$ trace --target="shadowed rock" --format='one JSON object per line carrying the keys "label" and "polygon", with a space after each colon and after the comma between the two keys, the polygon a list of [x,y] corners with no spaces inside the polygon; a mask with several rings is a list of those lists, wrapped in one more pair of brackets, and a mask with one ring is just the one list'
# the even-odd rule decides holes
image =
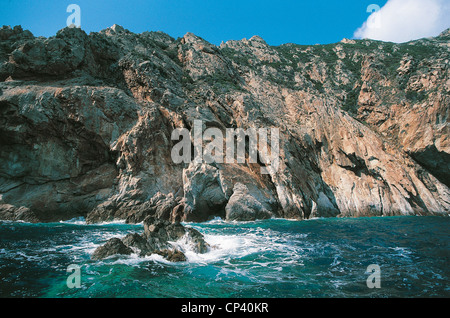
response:
{"label": "shadowed rock", "polygon": [[143,256],[154,254],[158,254],[170,261],[175,262],[184,261],[187,259],[182,251],[171,244],[183,238],[185,245],[189,245],[192,251],[196,253],[206,253],[209,248],[209,244],[205,242],[203,235],[193,228],[187,228],[179,223],[173,223],[150,216],[144,220],[144,233],[140,234],[136,233],[128,234],[122,239],[112,239],[102,246],[96,249],[92,257],[94,259],[102,259],[114,254],[131,254],[133,251]]}
{"label": "shadowed rock", "polygon": [[24,207],[16,207],[12,205],[8,204],[0,204],[0,219],[5,220],[17,221],[19,220],[32,223],[36,223],[40,222],[39,218],[35,215],[31,209]]}
{"label": "shadowed rock", "polygon": [[240,183],[236,183],[233,190],[233,194],[230,198],[225,208],[226,214],[226,220],[233,221],[253,221],[259,219],[266,219],[272,217],[272,213],[270,212],[251,194],[246,186]]}
{"label": "shadowed rock", "polygon": [[181,262],[186,261],[186,257],[181,251],[174,249],[175,250],[165,249],[163,250],[158,251],[155,253],[162,256],[166,259],[171,262]]}
{"label": "shadowed rock", "polygon": [[116,254],[125,255],[129,255],[133,253],[132,249],[128,247],[118,238],[113,238],[109,240],[108,241],[108,242],[101,246],[96,249],[92,255],[91,258],[95,260],[100,260]]}

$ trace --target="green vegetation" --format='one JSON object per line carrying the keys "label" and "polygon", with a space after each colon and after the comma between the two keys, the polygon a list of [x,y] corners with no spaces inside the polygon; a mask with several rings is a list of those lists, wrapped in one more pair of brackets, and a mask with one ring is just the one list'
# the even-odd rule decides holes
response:
{"label": "green vegetation", "polygon": [[358,109],[358,102],[359,90],[357,89],[354,89],[350,90],[341,108],[346,111],[353,114],[356,114]]}
{"label": "green vegetation", "polygon": [[294,70],[298,70],[298,62],[306,63],[311,61],[311,56],[307,53],[301,52],[309,46],[303,46],[292,44],[285,44],[277,47],[271,47],[278,52],[281,58],[286,61],[288,65],[293,66]]}
{"label": "green vegetation", "polygon": [[183,87],[191,87],[194,83],[193,79],[186,73],[188,72],[184,72],[182,77],[181,79],[181,83]]}
{"label": "green vegetation", "polygon": [[297,89],[296,84],[296,83],[292,77],[294,76],[292,75],[290,76],[284,75],[281,77],[275,77],[271,75],[269,75],[268,78],[270,81],[275,83],[286,88],[293,89],[293,90]]}
{"label": "green vegetation", "polygon": [[249,61],[249,58],[242,53],[234,49],[226,47],[221,49],[220,48],[220,52],[226,57],[240,65],[250,67],[251,65]]}
{"label": "green vegetation", "polygon": [[165,51],[166,55],[173,61],[177,64],[177,65],[182,66],[182,64],[178,58],[178,51],[176,46],[173,46]]}
{"label": "green vegetation", "polygon": [[329,66],[335,65],[337,61],[339,58],[336,54],[334,50],[335,44],[326,44],[328,45],[318,46],[314,51],[315,55],[319,57],[320,61],[324,62]]}
{"label": "green vegetation", "polygon": [[346,69],[352,73],[352,74],[358,78],[361,76],[361,63],[359,62],[355,62],[349,58],[342,59]]}
{"label": "green vegetation", "polygon": [[423,101],[427,98],[427,93],[423,91],[420,92],[408,90],[405,95],[408,100],[419,103]]}
{"label": "green vegetation", "polygon": [[387,75],[393,76],[397,76],[396,69],[400,66],[400,62],[404,56],[409,55],[417,64],[421,61],[435,55],[440,48],[432,45],[425,45],[421,43],[408,44],[408,43],[399,44],[389,43],[384,43],[384,50],[387,55],[383,62],[386,67]]}
{"label": "green vegetation", "polygon": [[324,92],[323,84],[322,82],[311,79],[311,83],[312,83],[315,89],[322,93]]}
{"label": "green vegetation", "polygon": [[308,81],[312,83],[313,87],[317,90],[322,93],[324,92],[323,83],[322,83],[311,78],[309,74],[305,73],[304,76]]}
{"label": "green vegetation", "polygon": [[245,91],[239,84],[239,83],[228,75],[220,72],[216,72],[216,73],[212,75],[208,75],[203,78],[203,81],[212,87],[215,92],[220,93],[226,93],[232,91],[232,90]]}
{"label": "green vegetation", "polygon": [[[410,72],[414,72],[423,60],[435,55],[442,49],[426,39],[420,41],[399,44],[372,40],[358,40],[348,43],[338,43],[322,45],[299,45],[290,43],[272,47],[278,54],[280,61],[268,62],[255,59],[250,60],[245,54],[231,48],[225,48],[221,49],[222,54],[242,66],[255,67],[264,65],[276,69],[276,75],[267,75],[267,79],[281,86],[292,89],[299,89],[294,79],[295,73],[301,73],[311,84],[313,88],[320,92],[324,92],[325,90],[322,82],[312,79],[308,74],[313,66],[323,62],[326,66],[326,72],[330,76],[336,73],[334,67],[337,62],[342,63],[343,70],[351,79],[351,83],[342,87],[339,80],[329,82],[333,87],[328,88],[347,92],[347,96],[341,107],[350,113],[356,113],[358,108],[357,100],[359,95],[359,89],[354,87],[361,76],[361,63],[366,56],[373,56],[380,73],[388,79],[398,83],[400,90],[406,93],[406,98],[415,101],[423,101],[426,97],[426,93],[421,92],[407,91],[407,77],[399,75],[397,71],[404,56],[411,56],[414,62]],[[233,88],[236,84],[220,77],[215,81],[216,85]],[[345,57],[339,58],[335,50],[337,45],[342,47]]]}

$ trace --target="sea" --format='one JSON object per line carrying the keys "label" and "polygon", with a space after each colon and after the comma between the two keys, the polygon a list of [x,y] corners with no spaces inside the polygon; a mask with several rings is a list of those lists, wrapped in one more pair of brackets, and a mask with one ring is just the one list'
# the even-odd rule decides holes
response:
{"label": "sea", "polygon": [[143,233],[143,224],[126,224],[121,221],[88,225],[83,218],[63,222],[34,224],[22,222],[0,221],[0,297],[5,298],[188,298],[414,298],[450,297],[450,218],[433,216],[395,216],[397,217],[325,218],[302,220],[273,219],[247,222],[227,222],[219,218],[203,223],[182,223],[201,232],[211,247],[207,253],[197,255],[183,239],[171,244],[183,250],[187,258],[185,262],[172,263],[157,255],[140,257],[136,254],[125,256],[113,256],[100,261],[90,259],[94,250],[111,238],[124,236],[129,233]]}

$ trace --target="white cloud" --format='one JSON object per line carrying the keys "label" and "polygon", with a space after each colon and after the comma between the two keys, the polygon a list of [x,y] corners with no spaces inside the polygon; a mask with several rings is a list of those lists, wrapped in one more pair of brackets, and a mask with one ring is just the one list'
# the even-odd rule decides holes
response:
{"label": "white cloud", "polygon": [[354,32],[354,38],[365,38],[377,40],[396,42],[405,42],[421,38],[439,35],[441,32],[450,27],[450,0],[390,0],[378,11],[372,13],[364,24]]}

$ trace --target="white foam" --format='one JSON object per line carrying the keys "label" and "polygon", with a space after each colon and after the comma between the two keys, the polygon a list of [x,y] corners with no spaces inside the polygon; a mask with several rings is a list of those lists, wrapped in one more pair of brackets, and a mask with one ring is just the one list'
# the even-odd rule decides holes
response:
{"label": "white foam", "polygon": [[68,224],[85,225],[86,225],[86,221],[84,217],[79,217],[77,218],[73,218],[69,220],[61,221],[59,221],[59,223]]}
{"label": "white foam", "polygon": [[413,254],[412,251],[407,248],[403,247],[388,247],[388,248],[393,250],[397,252],[397,254],[395,255],[410,259],[409,258],[411,257],[409,255]]}
{"label": "white foam", "polygon": [[61,221],[59,221],[59,223],[68,224],[81,225],[94,226],[113,225],[121,225],[126,224],[126,220],[120,219],[116,219],[109,221],[105,221],[97,223],[87,224],[85,218],[83,217],[77,217],[79,218],[74,218],[69,220]]}
{"label": "white foam", "polygon": [[126,220],[120,219],[115,219],[111,221],[104,221],[99,223],[91,224],[94,225],[121,225],[126,224]]}
{"label": "white foam", "polygon": [[15,252],[15,254],[14,258],[17,259],[22,257],[23,258],[27,260],[27,261],[31,261],[36,262],[40,260],[40,257],[38,256],[28,255],[23,252],[19,251],[20,252]]}
{"label": "white foam", "polygon": [[222,261],[226,263],[231,259],[244,257],[248,255],[266,250],[268,248],[265,244],[261,242],[261,238],[265,241],[264,237],[259,237],[255,234],[237,235],[226,235],[204,234],[205,241],[210,245],[209,250],[205,253],[196,253],[193,248],[188,239],[185,237],[175,242],[171,242],[173,246],[181,250],[185,255],[188,263],[202,263],[206,264],[218,261]]}
{"label": "white foam", "polygon": [[[127,256],[122,255],[110,264],[113,265],[120,264],[132,266],[136,266],[142,263],[143,262],[153,261],[161,263],[169,264],[173,264],[165,259],[163,256],[157,254],[153,254],[145,256],[140,256],[136,253],[132,253],[131,255],[125,255]],[[118,256],[116,254],[115,256],[111,256],[110,258],[114,258]]]}
{"label": "white foam", "polygon": [[65,248],[65,251],[68,252],[80,251],[81,250],[89,254],[92,254],[95,250],[98,247],[103,244],[96,244],[92,242],[83,242],[82,245],[62,245],[57,247],[60,248]]}
{"label": "white foam", "polygon": [[90,255],[100,246],[106,243],[109,239],[117,237],[120,238],[123,236],[122,233],[117,233],[107,231],[109,232],[99,232],[91,233],[83,238],[79,241],[73,244],[64,244],[55,246],[55,250],[64,250],[64,252],[77,252],[81,251],[85,253]]}
{"label": "white foam", "polygon": [[207,222],[204,223],[207,224],[220,224],[225,223],[225,219],[224,221],[221,217],[214,217],[213,219]]}
{"label": "white foam", "polygon": [[[170,242],[174,248],[181,250],[185,255],[188,261],[177,263],[170,262],[160,255],[156,254],[144,257],[140,256],[136,252],[129,256],[122,256],[112,264],[124,264],[135,265],[143,262],[150,261],[167,264],[184,264],[188,263],[207,264],[219,262],[229,265],[231,260],[242,258],[254,254],[260,254],[268,251],[283,254],[282,259],[285,264],[299,262],[303,249],[295,244],[296,241],[307,236],[307,234],[301,233],[285,236],[269,228],[256,227],[248,228],[245,233],[233,234],[223,234],[213,227],[209,229],[198,226],[195,224],[187,224],[188,227],[196,228],[202,233],[206,242],[210,245],[209,250],[205,253],[196,253],[191,241],[186,236],[175,242]],[[96,248],[102,245],[111,238],[116,237],[122,238],[124,235],[123,231],[95,231],[94,233],[90,233],[88,237],[82,239],[74,245],[61,245],[56,247],[59,249],[65,249],[68,251],[80,252],[81,251],[90,255],[94,252]],[[209,221],[209,224],[220,224],[226,222],[219,218]],[[264,266],[263,262],[259,265]]]}

